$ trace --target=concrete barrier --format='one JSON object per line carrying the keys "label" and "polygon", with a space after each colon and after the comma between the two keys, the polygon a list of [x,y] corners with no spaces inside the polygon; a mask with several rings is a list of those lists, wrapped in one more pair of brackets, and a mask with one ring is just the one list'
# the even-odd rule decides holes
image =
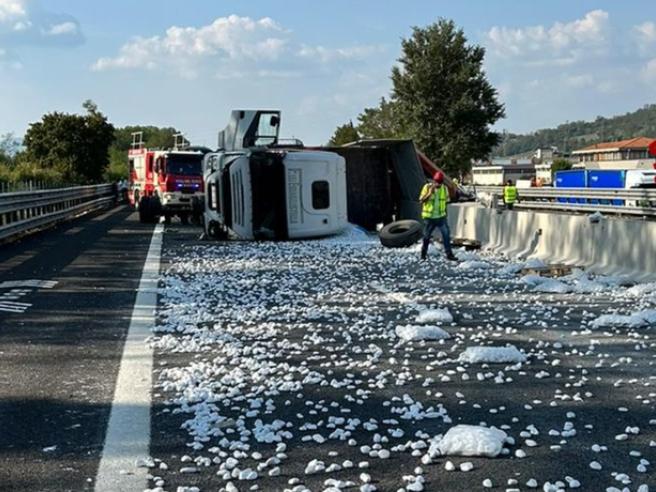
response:
{"label": "concrete barrier", "polygon": [[592,223],[587,215],[578,215],[525,211],[506,211],[500,212],[471,203],[449,205],[449,221],[453,236],[479,240],[485,248],[512,258],[539,258],[548,263],[562,263],[582,267],[594,273],[626,275],[638,281],[656,281],[656,222],[633,219],[605,217],[597,223]]}

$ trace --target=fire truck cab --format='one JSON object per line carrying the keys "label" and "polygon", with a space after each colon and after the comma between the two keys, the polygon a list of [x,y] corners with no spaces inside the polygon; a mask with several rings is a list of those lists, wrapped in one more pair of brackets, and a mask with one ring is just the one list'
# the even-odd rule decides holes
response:
{"label": "fire truck cab", "polygon": [[204,151],[180,145],[176,135],[176,144],[172,150],[158,150],[145,148],[141,131],[133,134],[133,143],[128,155],[130,175],[128,196],[130,202],[139,212],[140,221],[145,223],[157,221],[162,215],[168,223],[173,216],[178,216],[182,223],[187,223],[190,217],[199,220],[203,211],[203,188],[202,163]]}

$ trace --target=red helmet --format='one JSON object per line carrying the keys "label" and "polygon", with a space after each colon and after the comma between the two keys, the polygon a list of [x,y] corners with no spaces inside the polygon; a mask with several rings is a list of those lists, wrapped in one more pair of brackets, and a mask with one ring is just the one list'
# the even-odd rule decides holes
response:
{"label": "red helmet", "polygon": [[438,183],[442,183],[444,180],[444,173],[441,171],[437,171],[433,176],[433,180],[437,182]]}

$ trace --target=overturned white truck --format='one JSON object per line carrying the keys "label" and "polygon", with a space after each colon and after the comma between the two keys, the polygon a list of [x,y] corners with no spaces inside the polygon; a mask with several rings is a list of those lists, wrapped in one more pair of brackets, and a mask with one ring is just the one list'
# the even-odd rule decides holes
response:
{"label": "overturned white truck", "polygon": [[270,239],[294,239],[320,237],[339,233],[347,224],[346,172],[344,158],[333,152],[305,150],[301,147],[279,145],[280,111],[237,110],[232,112],[229,125],[219,135],[219,150],[206,155],[204,159],[205,208],[204,219],[206,236],[218,239],[234,238],[247,240]]}

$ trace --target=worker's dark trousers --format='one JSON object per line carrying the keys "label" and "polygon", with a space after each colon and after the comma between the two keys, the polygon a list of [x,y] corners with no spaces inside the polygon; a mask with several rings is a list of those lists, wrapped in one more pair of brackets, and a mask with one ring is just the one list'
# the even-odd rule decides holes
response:
{"label": "worker's dark trousers", "polygon": [[422,258],[426,257],[427,252],[430,241],[433,234],[436,229],[439,229],[442,236],[445,253],[449,256],[453,255],[451,246],[450,231],[448,224],[447,217],[432,219],[424,219],[424,233],[421,254]]}
{"label": "worker's dark trousers", "polygon": [[514,206],[514,202],[507,202],[505,205],[508,210],[513,210]]}

